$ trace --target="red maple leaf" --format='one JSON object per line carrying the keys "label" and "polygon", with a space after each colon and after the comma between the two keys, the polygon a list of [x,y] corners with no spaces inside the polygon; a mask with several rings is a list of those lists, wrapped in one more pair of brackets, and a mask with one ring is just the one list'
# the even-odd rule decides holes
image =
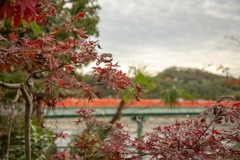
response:
{"label": "red maple leaf", "polygon": [[21,20],[21,14],[20,13],[16,13],[16,15],[14,17],[14,27],[17,27],[19,24]]}
{"label": "red maple leaf", "polygon": [[9,3],[5,2],[2,8],[0,8],[0,19],[4,19],[4,16],[5,14],[7,19],[13,20],[14,27],[18,26],[22,18],[23,19],[28,23],[32,23],[31,22],[36,19],[36,11],[35,6],[39,4],[39,0],[17,0],[15,4],[13,5],[9,5]]}
{"label": "red maple leaf", "polygon": [[80,13],[75,17],[80,18],[81,18],[85,16],[85,14],[86,13],[82,12]]}
{"label": "red maple leaf", "polygon": [[26,11],[27,7],[31,12],[36,13],[35,6],[40,2],[37,0],[18,0],[18,5],[19,5],[21,9],[21,13],[24,13]]}
{"label": "red maple leaf", "polygon": [[13,42],[14,41],[17,39],[17,35],[13,32],[14,33],[10,34],[10,38]]}
{"label": "red maple leaf", "polygon": [[59,87],[64,87],[65,85],[65,83],[61,78],[58,82]]}
{"label": "red maple leaf", "polygon": [[13,15],[14,11],[13,7],[8,5],[8,4],[6,1],[4,5],[0,10],[0,19],[4,19],[4,15],[6,14],[6,17],[9,19],[11,19]]}
{"label": "red maple leaf", "polygon": [[66,71],[71,71],[75,68],[73,66],[67,65],[65,67]]}
{"label": "red maple leaf", "polygon": [[0,64],[0,72],[4,71],[4,69],[8,72],[10,72],[10,67],[8,65],[4,64]]}
{"label": "red maple leaf", "polygon": [[219,132],[215,129],[213,127],[212,132],[212,134],[217,134],[217,135],[222,133],[220,132]]}
{"label": "red maple leaf", "polygon": [[101,93],[101,91],[96,91],[95,94],[97,97],[101,99],[100,95]]}

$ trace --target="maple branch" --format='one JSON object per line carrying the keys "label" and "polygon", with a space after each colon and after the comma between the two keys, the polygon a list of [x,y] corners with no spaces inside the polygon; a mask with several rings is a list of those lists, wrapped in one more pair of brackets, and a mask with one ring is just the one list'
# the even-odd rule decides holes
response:
{"label": "maple branch", "polygon": [[[77,53],[76,51],[74,54],[69,57],[70,58],[58,66],[55,70],[57,70],[64,66],[68,64]],[[74,47],[76,47],[75,42],[74,40]]]}
{"label": "maple branch", "polygon": [[215,115],[214,119],[210,122],[206,128],[202,133],[197,139],[189,148],[189,149],[193,149],[193,148],[201,138],[207,131],[210,127],[221,114],[221,112],[220,112],[216,115]]}
{"label": "maple branch", "polygon": [[53,86],[57,88],[70,89],[68,90],[72,89],[74,88],[67,87],[63,86],[65,87],[62,87],[58,85],[55,84],[49,80],[47,80],[48,83]]}
{"label": "maple branch", "polygon": [[92,86],[99,86],[106,85],[106,83],[98,83],[92,84],[88,83]]}
{"label": "maple branch", "polygon": [[71,58],[69,58],[69,59],[58,66],[55,70],[57,70],[68,64],[71,60]]}
{"label": "maple branch", "polygon": [[27,83],[29,83],[29,80],[35,75],[39,73],[41,73],[47,70],[41,70],[39,71],[34,71],[28,78],[26,82]]}
{"label": "maple branch", "polygon": [[0,81],[0,86],[8,89],[21,89],[22,87],[22,83],[17,83],[13,84]]}
{"label": "maple branch", "polygon": [[[77,55],[77,53],[75,50],[73,55],[70,55],[69,59],[64,62],[58,66],[55,70],[57,70],[68,64],[70,61],[71,63],[72,58],[76,55]],[[72,47],[76,47],[75,40],[74,42],[74,46]],[[80,49],[79,48],[79,50],[80,50]]]}
{"label": "maple branch", "polygon": [[31,160],[31,151],[30,134],[30,120],[32,104],[32,100],[30,99],[32,99],[31,92],[29,94],[24,85],[25,84],[21,84],[21,88],[20,89],[24,98],[26,103],[25,106],[25,154],[26,160]]}
{"label": "maple branch", "polygon": [[[57,70],[68,64],[71,60],[74,55],[78,54],[76,53],[72,56],[70,56],[70,58],[61,64],[55,69],[53,70]],[[35,75],[39,73],[41,73],[48,70],[45,70],[47,69],[44,70],[34,71],[28,78],[26,82],[28,83],[31,78]]]}
{"label": "maple branch", "polygon": [[123,99],[122,99],[118,107],[116,112],[112,118],[109,123],[112,124],[114,124],[120,117],[123,109],[126,103],[127,102]]}

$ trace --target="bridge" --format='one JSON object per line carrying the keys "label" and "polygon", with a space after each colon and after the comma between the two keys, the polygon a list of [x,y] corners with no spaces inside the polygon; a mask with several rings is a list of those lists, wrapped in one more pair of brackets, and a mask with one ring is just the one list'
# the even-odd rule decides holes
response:
{"label": "bridge", "polygon": [[[160,124],[165,125],[173,124],[176,120],[180,120],[188,119],[194,117],[199,114],[208,106],[215,104],[215,101],[197,100],[193,101],[185,100],[179,100],[177,104],[173,107],[170,106],[164,103],[164,101],[160,99],[142,99],[138,101],[133,100],[128,102],[122,111],[121,117],[121,121],[124,124],[128,124],[131,128],[136,134],[136,136],[140,136],[143,131],[143,127],[145,132],[149,131],[153,128]],[[54,112],[52,111],[48,112],[45,108],[44,113],[48,125],[53,127],[57,118],[58,126],[57,130],[66,130],[73,135],[79,131],[79,127],[78,129],[73,123],[79,115],[76,112],[76,110],[82,107],[89,107],[95,110],[95,116],[96,116],[104,121],[109,121],[116,112],[119,105],[122,99],[105,98],[107,99],[93,99],[91,102],[86,99],[68,98],[62,101],[57,103]],[[142,118],[142,121],[136,121],[136,117]]]}
{"label": "bridge", "polygon": [[[200,113],[208,106],[215,104],[215,101],[199,100],[192,101],[188,100],[179,100],[177,104],[173,107],[170,106],[164,103],[164,101],[160,99],[142,99],[139,101],[133,100],[127,103],[125,107],[122,111],[122,116],[156,116],[179,115],[196,115]],[[108,116],[112,116],[116,113],[118,105],[120,104],[121,99],[105,98],[107,99],[94,99],[90,101],[86,99],[68,98],[56,104],[56,110],[52,113],[47,113],[47,111],[44,112],[46,118],[65,118],[70,117],[68,118],[79,117],[75,112],[77,108],[84,107],[89,107],[95,109],[95,115],[98,117]]]}

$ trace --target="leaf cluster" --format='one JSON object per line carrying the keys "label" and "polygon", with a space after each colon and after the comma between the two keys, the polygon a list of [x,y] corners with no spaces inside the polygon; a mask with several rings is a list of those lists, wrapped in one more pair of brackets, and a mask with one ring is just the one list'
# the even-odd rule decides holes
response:
{"label": "leaf cluster", "polygon": [[[86,130],[75,139],[75,152],[70,152],[66,150],[53,155],[53,159],[75,158],[82,159],[144,159],[142,158],[151,159],[227,159],[231,158],[236,159],[240,159],[240,152],[235,146],[240,145],[240,133],[239,129],[240,117],[239,102],[230,102],[228,96],[223,99],[219,99],[214,105],[210,106],[195,119],[182,121],[168,126],[157,126],[153,131],[142,136],[143,137],[136,138],[132,135],[127,126],[117,122],[113,124],[104,123],[94,118],[94,110],[86,108],[82,108],[76,112],[80,116],[75,124],[80,125],[86,123],[91,124],[92,128]],[[105,137],[101,140],[98,128],[107,130]],[[222,128],[222,125],[228,125],[228,128]]]}
{"label": "leaf cluster", "polygon": [[[55,1],[51,0],[48,3],[53,4],[60,16],[49,17],[47,19],[44,15],[44,25],[38,23],[40,18],[33,18],[29,24],[29,16],[32,16],[37,13],[42,11],[42,10],[48,8],[45,6],[37,5],[37,9],[33,8],[36,4],[30,5],[30,9],[28,4],[32,4],[31,0],[29,0],[25,3],[19,3],[21,7],[25,7],[27,11],[26,13],[26,19],[15,18],[14,13],[9,13],[4,10],[12,9],[14,7],[9,6],[7,1],[3,2],[6,7],[1,9],[0,20],[4,18],[4,12],[9,14],[7,14],[8,19],[2,20],[0,24],[0,34],[6,37],[13,32],[17,33],[19,37],[30,36],[28,37],[37,38],[41,34],[46,34],[52,31],[56,27],[61,27],[65,21],[76,15],[81,12],[85,12],[86,16],[82,19],[79,19],[73,23],[78,28],[85,28],[86,33],[89,35],[93,35],[98,36],[99,32],[97,26],[99,22],[99,17],[97,14],[100,9],[100,7],[97,0],[83,0],[85,1],[72,0],[67,2],[63,0],[59,0]],[[74,37],[78,37],[76,33],[63,32],[59,34],[58,33],[57,38],[62,40],[67,38]],[[36,11],[29,15],[28,9]],[[20,22],[15,23],[15,19]],[[13,25],[17,26],[19,27],[13,27]]]}

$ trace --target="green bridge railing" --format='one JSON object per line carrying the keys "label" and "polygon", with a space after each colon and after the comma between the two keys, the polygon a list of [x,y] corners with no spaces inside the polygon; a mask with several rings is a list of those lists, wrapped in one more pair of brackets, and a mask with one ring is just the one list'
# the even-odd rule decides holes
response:
{"label": "green bridge railing", "polygon": [[[131,119],[137,123],[137,134],[139,138],[142,134],[143,128],[142,122],[146,121],[147,117],[154,116],[166,116],[173,115],[171,116],[178,115],[197,115],[201,113],[204,109],[203,107],[193,107],[195,108],[187,107],[176,108],[162,107],[127,107],[122,110],[122,112],[121,116],[126,116],[131,117]],[[45,118],[70,118],[79,117],[79,115],[75,111],[81,107],[67,107],[65,108],[57,108],[53,111],[48,112],[46,111],[44,112]],[[110,108],[103,107],[99,107],[95,108],[94,106],[95,113],[95,117],[106,117],[112,116],[116,113],[117,109],[118,108],[108,107]],[[139,117],[142,121],[137,121],[135,117]]]}
{"label": "green bridge railing", "polygon": [[[201,113],[204,109],[204,107],[193,107],[195,108],[187,107],[176,108],[172,107],[173,108],[167,107],[127,107],[122,110],[122,116],[137,116],[141,115],[146,116],[158,116],[177,115],[196,115]],[[45,109],[44,114],[46,118],[68,118],[79,117],[79,115],[75,111],[81,107],[67,107],[65,108],[57,108],[53,111],[47,112]],[[93,108],[95,111],[95,116],[99,117],[108,116],[112,116],[116,113],[117,109],[118,108],[108,107],[93,107]]]}

